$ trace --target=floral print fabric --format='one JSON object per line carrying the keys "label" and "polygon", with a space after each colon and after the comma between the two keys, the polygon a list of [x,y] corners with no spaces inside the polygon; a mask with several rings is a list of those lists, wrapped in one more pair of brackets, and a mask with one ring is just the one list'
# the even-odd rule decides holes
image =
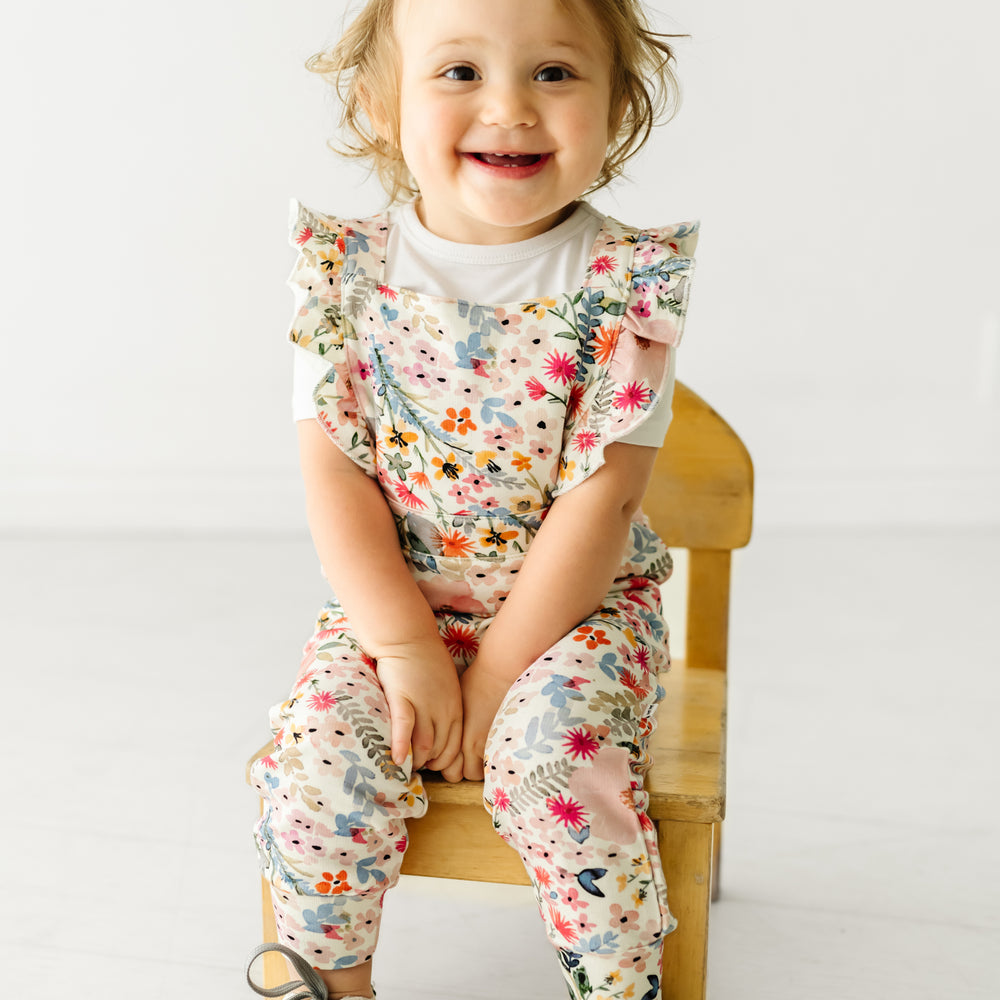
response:
{"label": "floral print fabric", "polygon": [[[318,418],[336,444],[379,483],[392,511],[406,561],[437,617],[442,637],[461,672],[474,657],[479,640],[509,589],[552,500],[600,468],[605,447],[637,426],[660,396],[670,350],[681,338],[696,226],[641,232],[607,219],[580,289],[529,302],[483,305],[426,296],[383,283],[386,218],[345,222],[297,207],[292,238],[301,251],[291,279],[299,300],[289,339],[332,364],[315,393]],[[657,944],[673,926],[642,785],[647,743],[668,655],[656,584],[670,575],[669,555],[643,519],[636,520],[617,583],[599,610],[520,676],[501,707],[488,740],[485,797],[498,833],[520,853],[532,880],[550,939],[557,949],[573,997],[641,997],[658,983]],[[334,599],[324,608],[290,699],[271,710],[276,752],[255,764],[253,780],[268,804],[256,835],[265,873],[273,885],[282,938],[321,969],[352,965],[369,957],[375,946],[382,895],[395,882],[406,842],[405,821],[427,809],[420,777],[394,764],[389,755],[388,713],[374,668]]]}

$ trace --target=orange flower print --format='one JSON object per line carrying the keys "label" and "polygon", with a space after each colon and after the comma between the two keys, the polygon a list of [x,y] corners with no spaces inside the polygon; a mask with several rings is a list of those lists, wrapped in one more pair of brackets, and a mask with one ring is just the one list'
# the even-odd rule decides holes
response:
{"label": "orange flower print", "polygon": [[411,479],[415,486],[425,489],[429,488],[431,484],[429,477],[424,472],[416,472],[411,474]]}
{"label": "orange flower print", "polygon": [[605,630],[601,629],[596,629],[590,625],[583,625],[578,628],[574,637],[574,641],[580,641],[585,642],[587,648],[592,650],[601,645],[610,645],[611,641],[607,636]]}
{"label": "orange flower print", "polygon": [[515,450],[512,457],[512,464],[517,471],[529,471],[532,466],[532,460],[530,456],[526,456]]}
{"label": "orange flower print", "polygon": [[457,528],[447,533],[439,533],[438,540],[441,546],[441,554],[448,557],[467,557],[473,554],[474,550],[472,540],[463,534]]}
{"label": "orange flower print", "polygon": [[471,419],[471,413],[470,408],[466,407],[457,412],[455,408],[449,408],[446,410],[447,418],[441,424],[443,430],[449,433],[457,431],[461,435],[466,435],[469,431],[473,431],[478,429],[476,424]]}
{"label": "orange flower print", "polygon": [[605,366],[612,358],[619,334],[620,326],[602,326],[594,341],[594,356],[597,363]]}
{"label": "orange flower print", "polygon": [[335,874],[326,872],[322,873],[324,881],[316,883],[315,888],[318,893],[322,895],[336,895],[353,890],[347,881],[347,874],[345,869]]}

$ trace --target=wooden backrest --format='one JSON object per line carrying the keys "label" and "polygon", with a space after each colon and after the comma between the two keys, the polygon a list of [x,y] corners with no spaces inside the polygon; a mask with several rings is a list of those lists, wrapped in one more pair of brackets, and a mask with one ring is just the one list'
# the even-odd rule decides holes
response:
{"label": "wooden backrest", "polygon": [[642,507],[657,532],[669,546],[689,549],[690,557],[687,602],[687,644],[685,656],[689,666],[726,669],[731,550],[747,545],[752,530],[753,466],[745,446],[728,424],[702,399],[678,381],[673,402],[673,418],[665,444],[659,454]]}

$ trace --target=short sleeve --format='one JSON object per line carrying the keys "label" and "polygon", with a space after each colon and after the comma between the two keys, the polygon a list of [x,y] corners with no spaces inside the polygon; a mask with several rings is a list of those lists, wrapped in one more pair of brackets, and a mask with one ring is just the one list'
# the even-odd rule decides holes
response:
{"label": "short sleeve", "polygon": [[592,328],[578,407],[567,419],[556,496],[582,482],[604,464],[603,450],[612,443],[633,437],[654,410],[670,406],[673,386],[671,356],[682,340],[694,263],[693,255],[698,233],[698,223],[684,223],[655,230],[634,231],[632,266],[620,290],[618,303],[609,295],[601,305],[607,314],[618,315],[615,323],[604,322]]}
{"label": "short sleeve", "polygon": [[325,379],[316,386],[313,394],[317,419],[333,442],[371,476],[375,476],[374,451],[370,433],[355,390],[356,379],[363,378],[364,366],[358,357],[358,343],[353,324],[342,312],[341,280],[345,262],[345,225],[340,220],[314,212],[293,200],[290,218],[289,239],[299,252],[288,281],[295,297],[294,313],[287,338],[298,347],[320,357],[328,365]]}

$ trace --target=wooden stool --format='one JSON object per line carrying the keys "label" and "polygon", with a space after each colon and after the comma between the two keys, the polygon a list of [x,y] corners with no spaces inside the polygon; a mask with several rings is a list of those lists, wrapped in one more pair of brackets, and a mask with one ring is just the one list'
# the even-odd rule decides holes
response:
{"label": "wooden stool", "polygon": [[[643,506],[655,530],[670,547],[689,549],[686,650],[662,681],[667,694],[657,713],[657,728],[651,740],[652,767],[646,776],[650,817],[656,828],[671,910],[679,927],[665,939],[662,1000],[701,1000],[705,997],[710,900],[717,895],[721,823],[725,810],[726,684],[731,550],[747,545],[751,532],[753,476],[751,461],[741,441],[717,413],[683,384],[676,384],[674,415],[666,445],[661,449]],[[405,874],[530,885],[519,856],[498,837],[482,801],[483,783],[465,781],[451,785],[432,772],[424,774],[430,808],[424,818],[407,822],[409,843],[401,870]],[[265,985],[273,987],[289,979],[280,955],[264,956]],[[262,883],[264,940],[277,941],[269,885]],[[272,751],[270,742],[253,759]]]}

